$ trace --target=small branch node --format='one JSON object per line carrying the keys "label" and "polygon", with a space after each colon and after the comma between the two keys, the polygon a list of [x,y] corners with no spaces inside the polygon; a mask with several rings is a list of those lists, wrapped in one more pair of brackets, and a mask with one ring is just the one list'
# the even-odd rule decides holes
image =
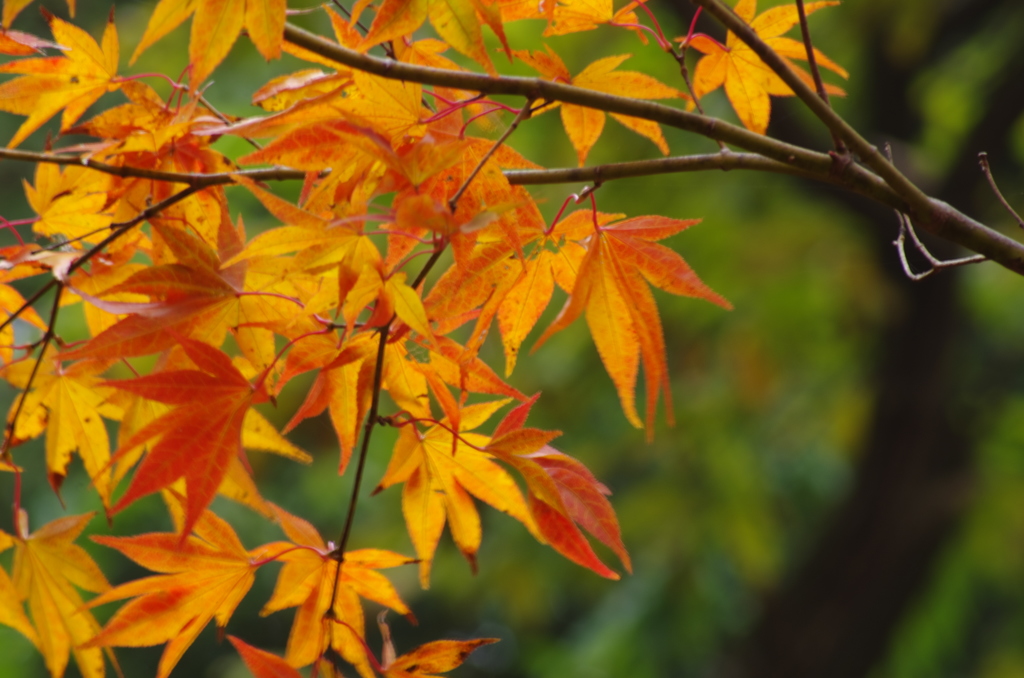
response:
{"label": "small branch node", "polygon": [[[904,272],[908,278],[916,282],[921,280],[940,270],[978,263],[986,261],[987,257],[979,254],[946,261],[938,260],[919,239],[908,216],[902,212],[896,211],[900,226],[900,231],[894,243],[898,251],[900,262]],[[905,244],[908,236],[915,248],[929,263],[930,268],[922,272],[914,272],[908,261]]]}

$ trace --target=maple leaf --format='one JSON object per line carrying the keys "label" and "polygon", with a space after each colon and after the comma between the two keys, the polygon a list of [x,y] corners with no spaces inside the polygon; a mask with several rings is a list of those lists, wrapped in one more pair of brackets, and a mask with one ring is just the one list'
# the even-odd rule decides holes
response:
{"label": "maple leaf", "polygon": [[[499,250],[507,255],[521,250],[524,244],[541,233],[545,224],[536,203],[523,186],[513,186],[503,174],[502,169],[526,169],[539,167],[513,150],[503,146],[493,152],[493,142],[484,138],[466,138],[466,143],[454,162],[424,182],[419,190],[441,205],[446,205],[483,159],[487,160],[460,198],[449,228],[451,246],[458,266],[452,269],[453,275],[458,276],[457,270],[467,267],[477,243],[482,242],[494,246],[488,254],[500,259]],[[437,321],[438,316],[431,311],[430,318]],[[430,296],[437,298],[433,289]],[[450,298],[461,296],[445,294]]]}
{"label": "maple leaf", "polygon": [[163,678],[167,676],[209,621],[215,620],[219,628],[223,628],[254,582],[256,571],[269,552],[267,546],[251,551],[246,550],[229,524],[209,511],[203,511],[193,526],[193,533],[183,540],[176,533],[151,533],[127,537],[92,536],[93,541],[115,549],[143,567],[160,574],[134,580],[105,592],[90,601],[90,607],[132,597],[83,648],[94,648],[115,646],[142,647],[167,643],[158,665],[157,676]]}
{"label": "maple leaf", "polygon": [[[497,642],[496,638],[484,638],[461,641],[444,640],[427,643],[407,653],[395,658],[389,635],[385,635],[384,664],[375,667],[386,678],[429,678],[456,668],[463,663],[468,655],[481,646]],[[299,678],[300,673],[280,657],[254,647],[235,637],[227,637],[242,657],[246,665],[256,678]],[[382,629],[388,628],[381,621]]]}
{"label": "maple leaf", "polygon": [[[32,0],[4,0],[2,14],[2,24],[5,28],[10,26],[18,14],[26,7],[31,4]],[[75,16],[76,4],[76,0],[67,0],[68,11],[72,18]]]}
{"label": "maple leaf", "polygon": [[380,491],[397,483],[404,483],[402,499],[403,514],[420,562],[420,584],[428,589],[433,556],[447,520],[454,541],[474,570],[481,537],[480,518],[470,494],[517,519],[536,535],[536,530],[518,487],[505,470],[492,461],[492,456],[483,450],[489,440],[486,436],[469,432],[480,425],[508,400],[464,406],[459,413],[459,435],[456,440],[450,430],[447,418],[421,432],[411,424],[402,428],[387,470],[375,491]]}
{"label": "maple leaf", "polygon": [[13,30],[0,30],[0,53],[15,56],[26,56],[42,52],[46,49],[60,49],[63,47],[52,42],[47,41],[30,34]]}
{"label": "maple leaf", "polygon": [[[365,266],[377,266],[381,255],[370,239],[343,224],[335,224],[320,216],[298,207],[276,196],[240,175],[239,183],[249,189],[272,214],[288,225],[266,231],[251,240],[244,249],[229,260],[227,265],[260,257],[273,257],[284,253],[299,252],[289,268],[293,270],[308,270],[317,274],[334,267],[340,267],[346,278],[346,284],[338,290],[348,292]],[[315,304],[307,308],[307,313],[315,313],[320,310]]]}
{"label": "maple leaf", "polygon": [[428,678],[451,670],[461,665],[470,654],[479,647],[500,641],[495,638],[478,638],[464,641],[444,640],[430,642],[420,646],[411,651],[396,658],[382,667],[385,678]]}
{"label": "maple leaf", "polygon": [[[142,263],[129,261],[134,254],[134,247],[118,248],[107,257],[94,257],[87,266],[77,269],[70,278],[61,299],[61,307],[85,300],[79,292],[94,298],[98,295],[103,295],[107,300],[115,302],[132,303],[145,302],[147,297],[129,292],[109,294],[108,290],[124,282],[146,267]],[[90,334],[95,336],[108,329],[119,321],[119,316],[90,303],[83,303],[83,309]]]}
{"label": "maple leaf", "polygon": [[231,133],[258,137],[277,136],[270,146],[238,159],[241,164],[268,163],[284,163],[300,169],[315,168],[319,173],[327,166],[347,180],[364,172],[361,165],[378,160],[400,173],[403,169],[393,148],[408,138],[421,138],[427,129],[421,121],[432,114],[422,104],[422,85],[415,83],[398,81],[356,71],[333,87],[297,101],[289,108],[265,117],[249,119],[231,125],[207,129],[208,134]]}
{"label": "maple leaf", "polygon": [[114,456],[114,460],[154,438],[159,437],[136,472],[128,488],[111,510],[116,513],[136,500],[168,486],[181,477],[185,478],[187,497],[182,539],[189,533],[216,492],[233,458],[244,454],[241,442],[243,424],[249,407],[267,397],[261,386],[255,388],[242,375],[223,352],[197,341],[179,337],[180,346],[199,369],[169,370],[129,380],[108,381],[104,384],[156,401],[177,406],[145,426],[124,442]]}
{"label": "maple leaf", "polygon": [[[483,39],[482,26],[488,25],[499,39],[510,59],[511,51],[504,31],[502,13],[495,0],[384,0],[377,12],[366,36],[359,48],[363,50],[386,41],[398,39],[416,32],[423,22],[428,18],[442,40],[459,52],[479,63],[492,75],[497,75]],[[368,4],[368,0],[360,0],[353,11],[352,24],[356,22],[362,9]]]}
{"label": "maple leaf", "polygon": [[[73,453],[78,451],[86,470],[104,504],[108,506],[113,486],[109,467],[110,447],[103,416],[115,419],[120,418],[120,408],[107,401],[113,391],[103,387],[98,375],[110,366],[108,362],[86,360],[64,367],[61,360],[48,351],[37,369],[31,360],[13,364],[3,369],[3,376],[14,385],[22,388],[27,387],[31,373],[36,372],[32,390],[23,396],[21,414],[14,426],[14,441],[21,442],[46,433],[45,447],[48,479],[56,492],[60,489]],[[17,401],[8,416],[13,416]]]}
{"label": "maple leaf", "polygon": [[[23,604],[15,586],[5,570],[0,566],[0,623],[18,631],[28,639],[38,648],[39,640],[34,627],[25,613]],[[16,538],[0,530],[0,554],[16,544]]]}
{"label": "maple leaf", "polygon": [[102,573],[84,549],[74,543],[94,514],[90,513],[56,519],[26,537],[12,536],[0,532],[0,544],[13,542],[16,548],[13,580],[18,600],[27,600],[34,627],[37,632],[35,637],[50,674],[55,678],[62,676],[67,664],[69,653],[73,653],[81,674],[86,678],[102,678],[104,671],[102,650],[81,646],[99,631],[99,624],[86,609],[76,587],[94,593],[102,593],[111,588]]}
{"label": "maple leaf", "polygon": [[[524,270],[508,290],[497,312],[498,323],[502,338],[506,359],[506,376],[511,374],[516,364],[521,344],[539,320],[550,300],[556,284],[567,293],[572,291],[580,265],[586,252],[585,247],[578,241],[565,238],[564,229],[557,228],[542,238],[523,264]],[[561,223],[569,222],[568,218]]]}
{"label": "maple leaf", "polygon": [[246,665],[255,678],[301,678],[301,674],[284,659],[276,655],[254,647],[234,636],[228,635],[228,639],[238,652]]}
{"label": "maple leaf", "polygon": [[352,75],[345,73],[325,73],[319,69],[307,69],[273,78],[255,92],[252,97],[252,103],[269,112],[279,112],[290,108],[298,103],[332,93],[349,81]]}
{"label": "maple leaf", "polygon": [[627,571],[631,571],[630,558],[623,544],[617,518],[606,496],[611,492],[580,462],[547,444],[561,433],[522,427],[536,399],[536,395],[511,411],[496,429],[486,450],[519,471],[527,482],[529,507],[540,533],[553,548],[567,558],[607,578],[618,579],[618,575],[601,562],[581,532],[582,527],[613,551],[619,557]]}
{"label": "maple leaf", "polygon": [[[308,522],[274,506],[279,523],[291,541],[265,546],[269,553],[272,546],[278,550],[275,560],[283,563],[273,594],[261,612],[261,616],[290,607],[298,607],[286,647],[286,660],[292,666],[302,666],[315,662],[330,646],[357,669],[366,678],[373,678],[373,671],[364,645],[365,623],[360,597],[372,600],[412,619],[412,614],[388,580],[376,570],[412,563],[413,559],[386,550],[366,549],[346,552],[341,562],[333,555],[316,530]],[[341,570],[336,596],[331,600],[339,566]],[[325,617],[343,623],[324,624]]]}
{"label": "maple leaf", "polygon": [[108,201],[109,177],[84,167],[70,166],[62,171],[57,165],[41,163],[36,167],[35,186],[24,183],[27,201],[40,217],[33,227],[33,232],[48,237],[61,235],[70,240],[81,239],[85,242],[96,242],[109,234],[105,230],[113,220],[113,216],[105,210]]}
{"label": "maple leaf", "polygon": [[[727,96],[742,123],[749,129],[762,134],[766,132],[770,115],[770,96],[791,96],[794,92],[750,48],[730,31],[724,45],[703,34],[694,35],[687,44],[705,55],[697,64],[693,78],[694,95],[698,98],[724,85]],[[801,42],[781,36],[799,22],[799,13],[794,5],[785,5],[767,10],[755,18],[756,0],[738,0],[734,12],[749,25],[762,40],[785,60],[799,77],[814,88],[814,82],[806,71],[791,63],[789,59],[807,59],[806,46]],[[846,79],[847,72],[815,48],[815,61]],[[841,4],[836,0],[805,3],[805,11],[808,15],[822,8]],[[827,83],[825,87],[829,94],[843,96],[845,91]]]}
{"label": "maple leaf", "polygon": [[418,369],[461,391],[504,396],[522,401],[526,400],[526,396],[500,379],[486,363],[476,356],[476,352],[467,349],[448,337],[438,337],[435,350],[430,351],[427,364],[417,365]]}
{"label": "maple leaf", "polygon": [[449,671],[461,665],[469,654],[481,646],[498,642],[498,638],[480,638],[462,641],[444,640],[426,643],[396,658],[389,628],[382,613],[378,618],[378,624],[382,635],[383,645],[381,665],[378,669],[385,678],[433,678],[437,674]]}
{"label": "maple leaf", "polygon": [[62,56],[24,59],[0,65],[0,73],[14,73],[22,76],[0,85],[0,110],[28,116],[16,132],[9,145],[14,148],[55,114],[62,110],[61,131],[69,129],[82,114],[105,93],[120,88],[116,76],[119,55],[118,38],[111,13],[100,45],[84,31],[44,11],[56,42],[68,49]]}
{"label": "maple leaf", "polygon": [[586,254],[582,260],[569,298],[558,316],[534,345],[535,351],[553,334],[567,327],[585,310],[587,322],[602,360],[617,389],[627,419],[638,428],[644,427],[636,411],[634,392],[641,358],[644,366],[647,397],[647,420],[648,438],[652,435],[653,419],[659,391],[665,393],[667,418],[672,422],[672,410],[661,320],[647,283],[673,294],[704,299],[730,310],[730,303],[705,285],[679,254],[656,242],[696,224],[700,220],[679,220],[656,216],[635,217],[614,223],[600,223],[610,215],[596,214],[590,227],[591,211],[579,210],[565,220],[562,232],[575,239],[590,230]]}
{"label": "maple leaf", "polygon": [[[12,286],[5,284],[0,284],[0,310],[9,320],[13,313],[24,306],[25,301],[21,294]],[[0,363],[6,365],[11,364],[14,359],[14,346],[15,342],[14,323],[8,323],[0,332]],[[18,315],[18,319],[29,324],[42,331],[46,331],[47,325],[32,307],[28,307]]]}
{"label": "maple leaf", "polygon": [[[590,64],[573,78],[562,60],[548,45],[545,52],[515,51],[515,56],[537,70],[545,78],[609,94],[639,99],[659,99],[682,98],[692,105],[687,94],[663,84],[652,77],[642,73],[616,70],[630,55],[622,55],[602,58]],[[604,111],[570,104],[560,104],[563,124],[577,155],[580,167],[584,164],[587,156],[603,131],[606,115]],[[648,138],[667,156],[669,149],[658,124],[651,121],[612,113],[612,117],[631,130]],[[544,108],[548,111],[555,106]]]}
{"label": "maple leaf", "polygon": [[[200,339],[212,345],[221,345],[230,326],[244,349],[253,349],[265,357],[274,355],[273,339],[269,333],[258,334],[255,326],[272,326],[278,322],[287,322],[297,301],[273,292],[274,281],[266,289],[254,290],[246,287],[246,262],[221,263],[222,259],[232,259],[241,249],[242,234],[237,232],[225,216],[219,225],[219,248],[216,252],[202,239],[186,230],[154,219],[152,223],[159,244],[157,265],[140,270],[124,281],[104,291],[103,296],[127,293],[148,295],[152,301],[144,303],[109,302],[86,293],[81,289],[71,288],[91,304],[114,314],[130,314],[83,345],[63,352],[64,359],[88,357],[114,359],[163,351],[177,344],[176,334]],[[221,205],[215,203],[218,213]]]}
{"label": "maple leaf", "polygon": [[299,373],[312,369],[320,369],[302,404],[284,429],[285,434],[303,420],[328,410],[339,441],[340,451],[339,474],[344,473],[358,438],[359,427],[369,408],[372,395],[373,367],[372,356],[376,354],[375,335],[362,333],[354,336],[339,349],[336,341],[322,335],[310,337],[296,345],[287,358],[282,383]]}
{"label": "maple leaf", "polygon": [[637,3],[631,3],[614,13],[612,0],[543,0],[539,3],[535,0],[501,0],[500,4],[503,20],[508,21],[532,18],[542,18],[549,21],[543,36],[562,35],[595,29],[600,25],[609,24],[636,25],[639,19],[633,9]]}
{"label": "maple leaf", "polygon": [[197,88],[225,58],[244,28],[259,52],[268,61],[280,57],[285,22],[286,0],[161,0],[154,9],[144,34],[130,60],[131,65],[149,47],[194,14],[189,49],[192,89]]}

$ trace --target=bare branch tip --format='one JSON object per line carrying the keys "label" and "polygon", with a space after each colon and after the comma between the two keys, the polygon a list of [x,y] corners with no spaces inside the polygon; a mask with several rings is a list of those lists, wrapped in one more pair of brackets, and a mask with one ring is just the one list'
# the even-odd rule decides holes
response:
{"label": "bare branch tip", "polygon": [[997,199],[1003,207],[1014,219],[1021,228],[1024,229],[1024,219],[1013,208],[1006,199],[1000,190],[991,171],[991,168],[987,153],[983,151],[978,154],[979,165]]}

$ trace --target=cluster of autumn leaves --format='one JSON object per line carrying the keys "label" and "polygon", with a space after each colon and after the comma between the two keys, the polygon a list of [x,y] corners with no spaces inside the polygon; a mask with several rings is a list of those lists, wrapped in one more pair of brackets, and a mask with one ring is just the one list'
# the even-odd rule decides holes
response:
{"label": "cluster of autumn leaves", "polygon": [[[15,446],[43,436],[49,480],[57,492],[76,452],[110,516],[150,493],[162,493],[177,531],[95,539],[157,574],[112,588],[77,540],[91,515],[65,517],[32,531],[15,495],[16,525],[0,534],[0,550],[15,549],[13,578],[0,568],[0,622],[19,630],[40,649],[53,676],[61,676],[72,653],[86,678],[104,675],[104,648],[166,644],[158,674],[165,677],[210,619],[224,627],[263,564],[281,563],[276,589],[263,613],[298,607],[283,660],[231,639],[257,676],[297,675],[292,667],[319,665],[329,647],[365,676],[413,677],[448,671],[486,640],[437,641],[397,658],[389,643],[380,661],[365,646],[362,598],[411,617],[411,612],[379,570],[418,562],[421,585],[429,586],[432,559],[446,524],[457,547],[474,567],[482,531],[474,497],[513,517],[564,556],[609,578],[618,576],[595,555],[584,530],[631,567],[605,487],[578,461],[550,446],[557,433],[530,428],[526,420],[535,401],[508,383],[522,345],[560,287],[569,297],[538,344],[584,315],[631,424],[651,428],[659,394],[669,399],[664,339],[651,287],[729,307],[663,241],[696,221],[600,213],[594,203],[548,225],[528,192],[501,172],[537,167],[503,143],[465,135],[469,117],[509,107],[465,92],[391,80],[347,68],[283,40],[285,0],[160,0],[134,56],[191,16],[190,85],[177,85],[167,100],[140,79],[118,75],[119,48],[113,13],[99,43],[83,30],[48,13],[53,42],[8,29],[0,34],[0,51],[28,58],[8,61],[0,71],[19,76],[0,85],[0,110],[28,116],[9,144],[14,147],[59,112],[62,132],[88,135],[97,141],[50,152],[26,187],[33,237],[2,249],[0,375],[20,392],[9,416],[0,464],[21,486]],[[636,2],[615,13],[608,1],[383,0],[364,35],[355,28],[371,9],[368,0],[358,0],[348,20],[327,8],[337,43],[362,51],[385,42],[395,58],[415,64],[458,69],[443,53],[450,46],[496,74],[481,33],[489,25],[507,52],[547,78],[613,94],[688,102],[689,96],[644,74],[618,70],[626,56],[601,58],[573,77],[554,51],[512,51],[502,28],[511,19],[546,18],[548,36],[618,24],[640,33]],[[378,491],[398,484],[415,557],[327,543],[311,524],[264,500],[247,467],[245,448],[308,461],[254,406],[273,401],[295,376],[314,371],[314,383],[284,432],[326,411],[337,435],[343,474],[376,424],[398,427],[398,439]],[[267,83],[252,99],[266,114],[238,121],[211,109],[197,91],[244,30],[268,60],[286,51],[317,66]],[[785,93],[741,45],[690,35],[688,44],[709,55],[698,63],[694,85],[698,97],[722,84],[745,124],[764,131],[767,95]],[[218,492],[278,522],[288,540],[246,550],[229,525],[207,508]],[[252,237],[229,212],[226,184],[243,187],[283,224]],[[602,132],[604,112],[562,104],[561,116],[581,165]],[[800,57],[781,35],[797,20],[792,8],[771,10],[754,19],[754,2],[741,0],[736,9],[787,56]],[[71,304],[82,304],[90,339],[70,345],[57,336],[55,319]],[[41,274],[52,293],[50,310],[40,312],[10,283]],[[506,355],[504,379],[478,357],[479,350],[496,324]],[[210,146],[222,134],[251,140],[256,150],[232,160]],[[303,185],[297,205],[275,195],[268,181],[298,177]],[[660,128],[647,121],[614,116],[668,153]],[[117,90],[126,100],[81,123],[82,114],[104,94]],[[128,600],[101,629],[89,610],[97,604]],[[641,364],[645,373],[646,423],[638,413],[634,393]],[[5,0],[4,27],[29,2]],[[428,18],[440,39],[410,38]],[[149,373],[139,374],[143,356],[157,356]],[[477,431],[507,409],[490,434]],[[118,422],[116,446],[107,436],[110,421]],[[738,88],[756,111],[745,115]],[[86,603],[78,589],[98,594]]]}

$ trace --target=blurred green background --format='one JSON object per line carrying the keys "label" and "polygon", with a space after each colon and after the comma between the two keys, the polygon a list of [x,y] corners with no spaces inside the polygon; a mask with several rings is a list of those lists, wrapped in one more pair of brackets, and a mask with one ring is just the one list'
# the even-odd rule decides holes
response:
{"label": "blurred green background", "polygon": [[[454,675],[551,678],[658,678],[670,676],[833,676],[1010,678],[1024,675],[1024,322],[1020,278],[992,264],[947,271],[915,284],[902,276],[893,246],[896,215],[817,185],[776,176],[731,171],[611,181],[596,194],[602,211],[705,219],[669,242],[736,310],[659,294],[675,400],[675,428],[659,423],[653,445],[628,424],[582,321],[521,362],[511,382],[525,393],[544,391],[530,423],[566,432],[555,446],[584,461],[611,489],[635,572],[618,582],[605,581],[538,544],[512,519],[483,506],[484,537],[475,578],[446,535],[438,552],[431,590],[419,591],[413,567],[391,574],[421,623],[391,619],[399,652],[431,639],[496,636],[503,642],[480,650]],[[837,108],[875,143],[892,142],[897,164],[928,191],[1011,235],[1016,226],[996,203],[976,166],[975,154],[986,150],[1009,202],[1024,208],[1021,184],[1024,155],[1024,6],[1013,0],[850,0],[811,18],[816,44],[852,74]],[[329,540],[340,531],[352,478],[336,477],[337,445],[330,423],[322,418],[303,423],[290,438],[317,457],[311,469],[255,452],[250,457],[265,497],[312,521]],[[574,73],[598,57],[632,52],[623,68],[641,70],[682,88],[673,60],[625,31],[608,28],[549,41]],[[214,76],[206,96],[226,113],[254,116],[250,93],[271,76],[306,67],[288,57],[267,66],[243,38]],[[282,653],[292,611],[257,617],[274,583],[277,566],[266,566],[226,630],[255,645]],[[410,553],[397,488],[361,500],[351,547],[377,546]],[[577,160],[554,113],[523,124],[510,143],[525,156],[547,167],[572,166]],[[247,676],[232,648],[210,627],[184,656],[174,676]],[[41,446],[26,446],[15,454],[27,470],[27,507],[36,528],[65,511],[45,483]],[[775,99],[771,135],[827,150],[829,135],[794,102]],[[654,146],[610,120],[588,164],[657,157]],[[42,676],[45,666],[28,641],[0,627],[0,676]],[[176,76],[186,65],[188,28],[180,28],[148,51],[130,72],[159,71]],[[215,508],[234,525],[249,548],[281,536],[277,529],[247,510],[218,498]],[[165,510],[154,496],[116,517],[114,534],[169,529]],[[116,3],[124,66],[152,11],[149,1]],[[0,166],[5,219],[30,216],[19,186],[31,168],[5,161]],[[76,460],[62,494],[70,513],[100,509]],[[670,36],[684,34],[694,9],[687,2],[655,0],[650,5]],[[113,583],[144,573],[114,551],[84,543]],[[161,648],[116,650],[126,676],[153,676]],[[383,475],[392,436],[385,430],[376,435],[367,469],[368,489]],[[278,426],[289,420],[310,382],[297,380],[268,414]],[[539,49],[540,22],[523,22],[508,27],[513,48]],[[714,143],[665,129],[673,154],[714,152]],[[245,193],[230,193],[251,231],[274,225]],[[536,188],[548,219],[579,185]],[[99,35],[109,4],[87,2],[76,23]],[[708,113],[735,120],[721,91],[704,100]],[[46,37],[46,26],[31,8],[15,27]],[[82,327],[74,312],[63,315],[61,332],[72,338]],[[22,118],[1,116],[0,138],[10,138]],[[323,18],[308,14],[295,20],[324,32]],[[0,527],[10,528],[9,500],[2,501]],[[486,351],[494,366],[502,365],[496,341]],[[225,139],[221,150],[237,155],[245,148]],[[44,1],[49,10],[66,17],[64,4]],[[42,148],[43,134],[37,132],[25,147]],[[698,29],[724,37],[703,19]],[[944,257],[957,254],[929,241]],[[101,517],[89,529],[106,531]],[[10,497],[10,476],[0,483]]]}

